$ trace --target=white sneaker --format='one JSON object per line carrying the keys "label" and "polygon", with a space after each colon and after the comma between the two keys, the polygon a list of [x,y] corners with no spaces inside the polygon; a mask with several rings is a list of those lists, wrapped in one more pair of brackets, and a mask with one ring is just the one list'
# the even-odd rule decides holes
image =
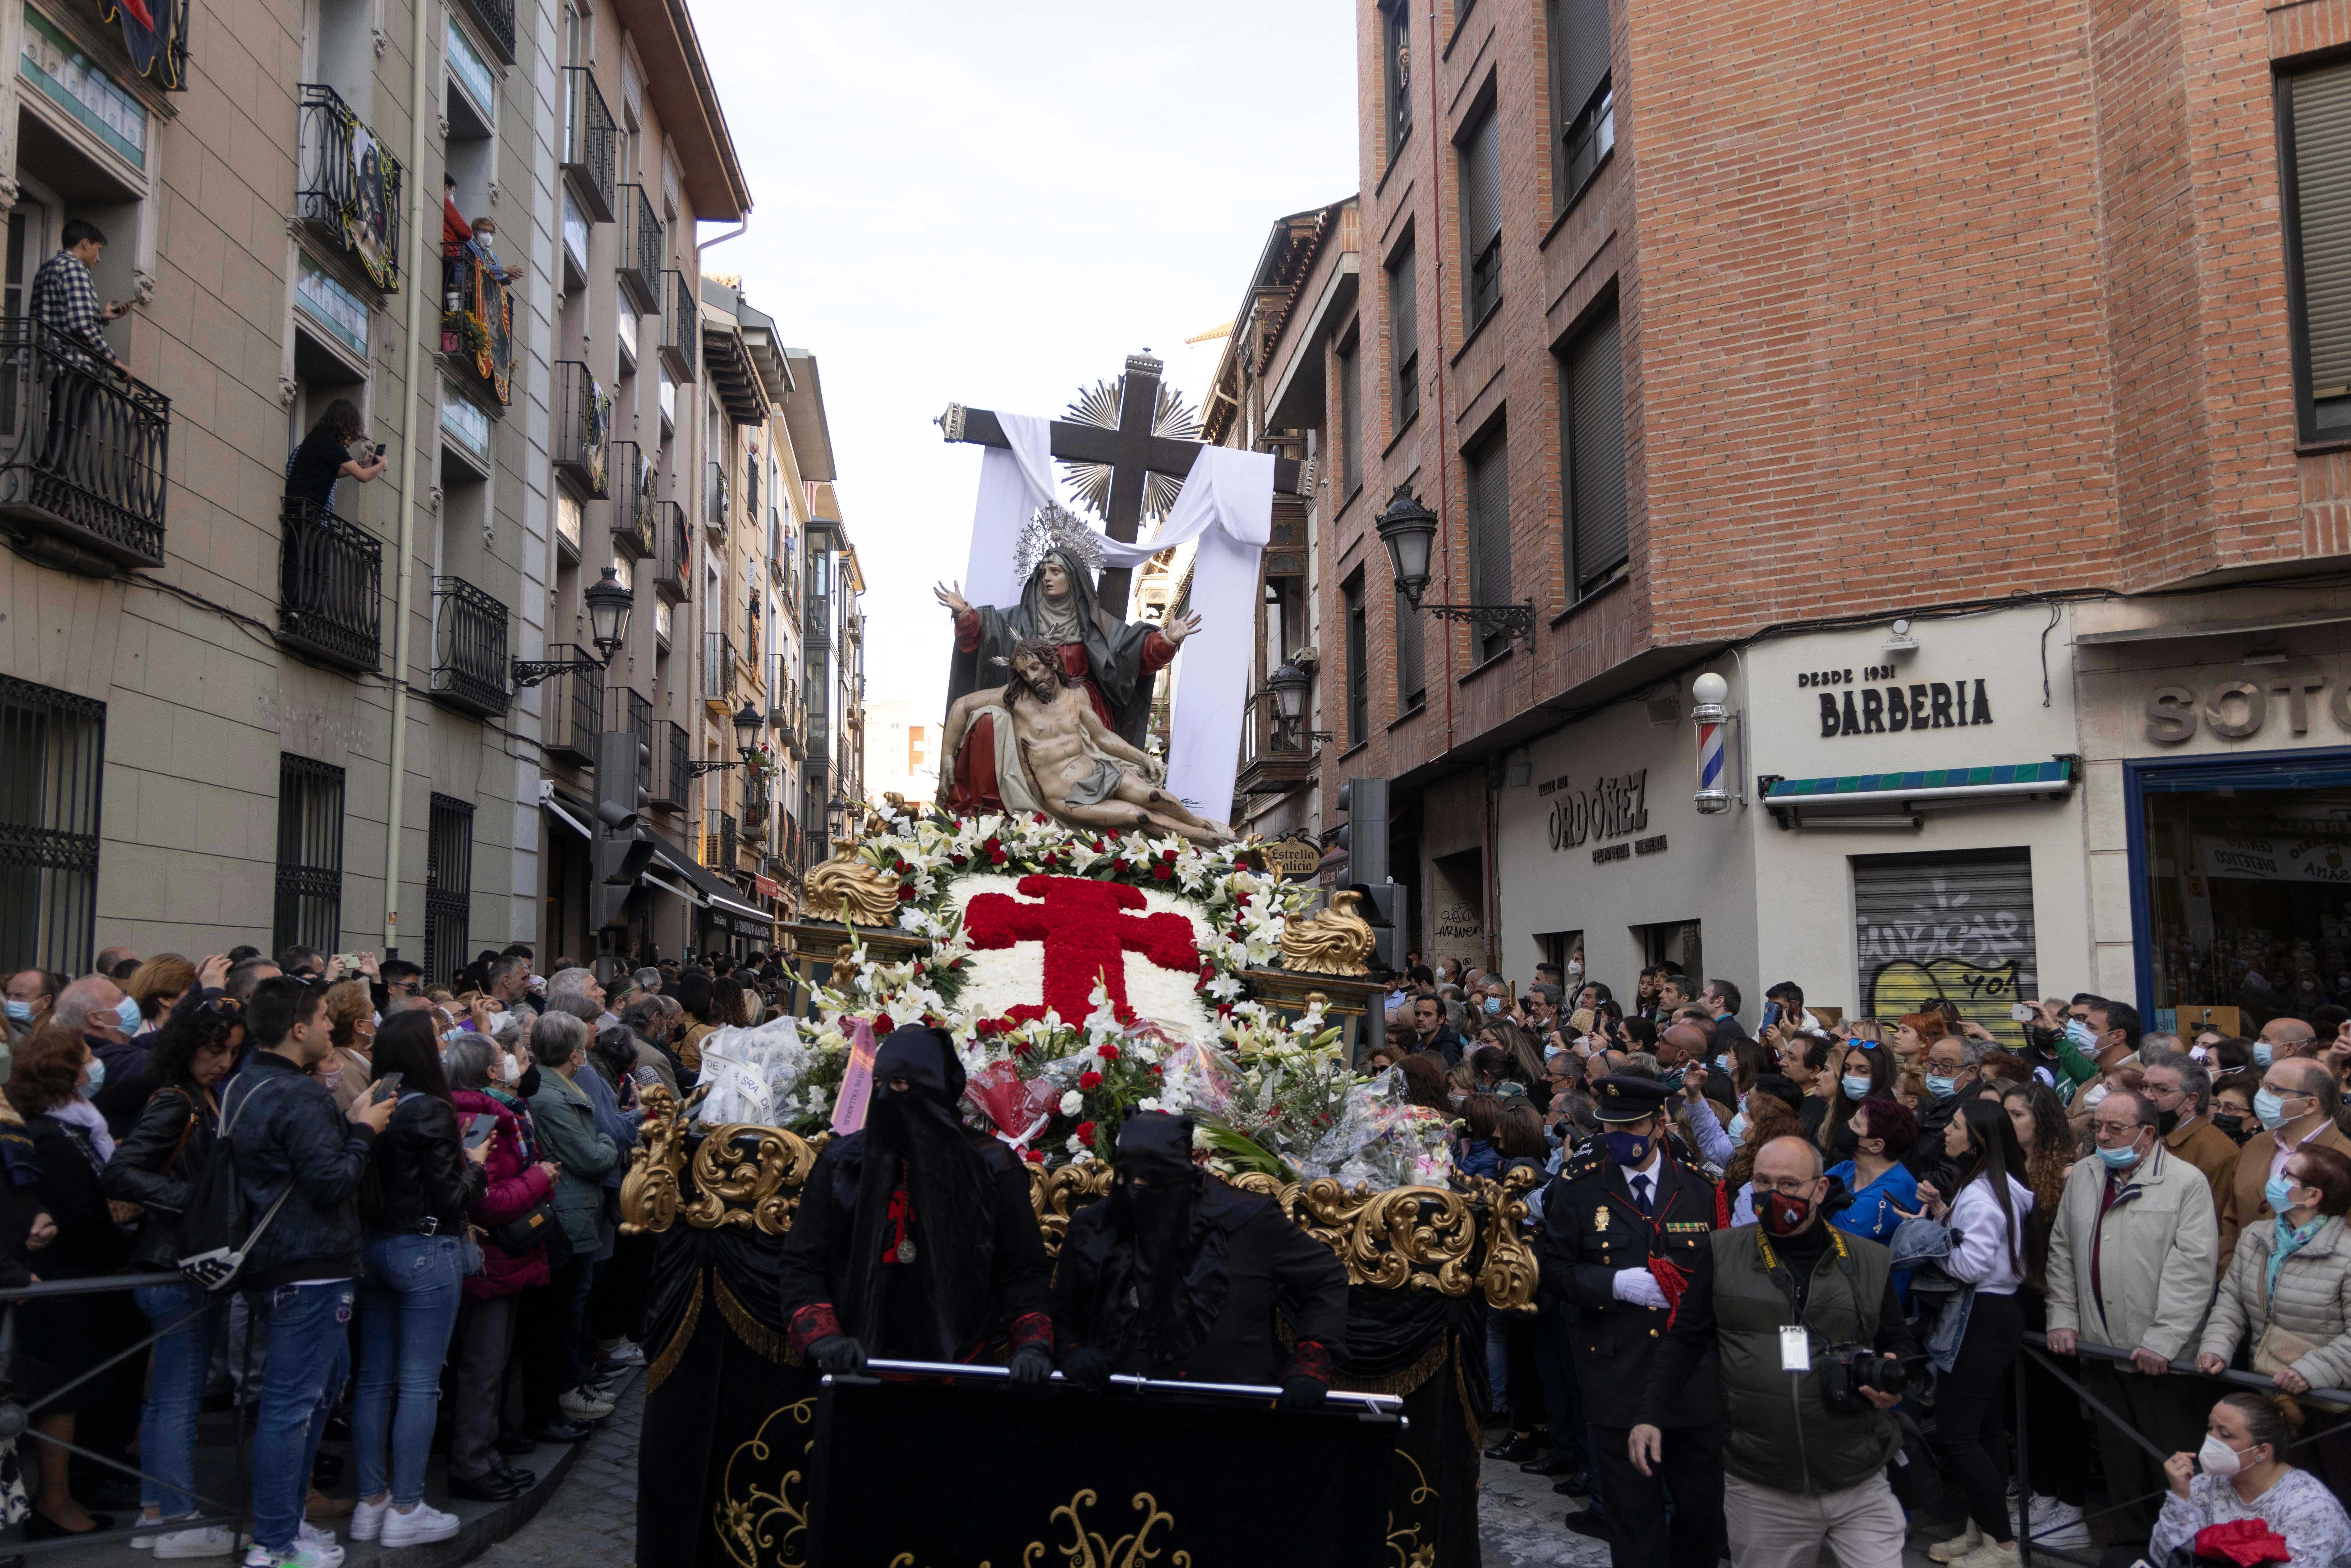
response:
{"label": "white sneaker", "polygon": [[341,1568],[345,1554],[340,1546],[329,1543],[322,1545],[298,1538],[292,1548],[284,1552],[273,1552],[257,1544],[249,1549],[244,1560],[244,1568]]}
{"label": "white sneaker", "polygon": [[160,1560],[195,1559],[228,1555],[235,1550],[238,1538],[225,1526],[204,1526],[176,1531],[150,1538],[155,1557]]}
{"label": "white sneaker", "polygon": [[2064,1503],[2053,1497],[2038,1496],[2034,1499],[2032,1515],[2032,1533],[2034,1543],[2061,1548],[2085,1546],[2092,1542],[2083,1507]]}
{"label": "white sneaker", "polygon": [[604,1347],[608,1365],[614,1367],[632,1367],[644,1365],[646,1358],[641,1346],[624,1336],[612,1346]]}
{"label": "white sneaker", "polygon": [[348,1523],[350,1537],[352,1542],[366,1542],[377,1540],[391,1502],[388,1492],[381,1502],[371,1503],[363,1498],[358,1500]]}
{"label": "white sneaker", "polygon": [[330,1529],[320,1527],[304,1520],[298,1525],[297,1543],[316,1550],[338,1547],[336,1532]]}
{"label": "white sneaker", "polygon": [[600,1420],[611,1415],[616,1406],[611,1401],[596,1397],[582,1388],[567,1392],[560,1396],[559,1403],[563,1413],[575,1421],[587,1422]]}
{"label": "white sneaker", "polygon": [[1970,1517],[1961,1534],[1930,1546],[1928,1554],[1932,1561],[1940,1563],[1955,1563],[1980,1549],[1985,1542],[1979,1526]]}
{"label": "white sneaker", "polygon": [[461,1522],[457,1515],[441,1511],[421,1501],[405,1512],[396,1508],[391,1510],[382,1520],[380,1541],[383,1548],[390,1549],[448,1540],[457,1532]]}

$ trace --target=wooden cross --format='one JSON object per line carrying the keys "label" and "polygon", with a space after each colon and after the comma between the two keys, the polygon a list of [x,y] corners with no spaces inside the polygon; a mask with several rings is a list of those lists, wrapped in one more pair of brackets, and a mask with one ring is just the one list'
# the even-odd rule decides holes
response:
{"label": "wooden cross", "polygon": [[[1205,443],[1154,435],[1163,361],[1146,354],[1127,357],[1122,380],[1118,424],[1111,429],[1067,420],[1051,421],[1049,450],[1057,460],[1106,465],[1113,471],[1103,521],[1108,537],[1123,544],[1135,542],[1142,519],[1147,476],[1155,472],[1183,480]],[[1010,447],[995,412],[951,404],[938,421],[947,441]],[[1104,569],[1096,591],[1099,604],[1124,620],[1131,574],[1127,569]],[[1302,495],[1303,467],[1295,459],[1276,458],[1274,486],[1277,494]]]}

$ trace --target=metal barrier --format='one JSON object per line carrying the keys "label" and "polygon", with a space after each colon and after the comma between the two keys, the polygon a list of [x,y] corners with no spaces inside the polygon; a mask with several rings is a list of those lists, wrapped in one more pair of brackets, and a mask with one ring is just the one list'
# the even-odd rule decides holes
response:
{"label": "metal barrier", "polygon": [[[235,1507],[209,1497],[192,1483],[169,1482],[120,1461],[36,1431],[31,1425],[46,1406],[136,1355],[207,1309],[209,1303],[136,1341],[28,1404],[17,1400],[14,1387],[0,1383],[0,1438],[49,1444],[139,1480],[183,1491],[201,1506],[196,1516],[132,1525],[131,1529],[12,1543],[7,1552],[28,1556],[59,1548],[215,1526],[225,1528],[241,1539],[249,1534],[249,1447],[243,1429],[245,1396],[241,1388],[236,1404]],[[0,1365],[5,1365],[16,1348],[18,1309],[27,1301],[183,1284],[183,1275],[172,1271],[36,1282],[10,1292],[0,1302]]]}

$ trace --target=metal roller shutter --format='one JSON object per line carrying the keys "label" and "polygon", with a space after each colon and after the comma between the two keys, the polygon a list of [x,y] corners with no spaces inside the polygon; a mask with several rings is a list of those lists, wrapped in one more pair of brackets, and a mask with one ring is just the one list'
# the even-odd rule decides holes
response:
{"label": "metal roller shutter", "polygon": [[[1473,602],[1500,606],[1512,602],[1510,515],[1507,473],[1508,444],[1503,433],[1497,432],[1469,455],[1468,490]],[[1508,643],[1508,633],[1489,633],[1480,641],[1479,658],[1491,657]]]}
{"label": "metal roller shutter", "polygon": [[1571,560],[1575,598],[1615,570],[1629,554],[1619,314],[1612,306],[1604,319],[1586,329],[1569,349],[1569,493],[1572,509]]}
{"label": "metal roller shutter", "polygon": [[2034,920],[2029,850],[2014,850],[1854,857],[1860,1015],[1890,1021],[1940,997],[1957,1003],[1964,1019],[1980,1023],[2005,1045],[2021,1050],[2026,1042],[2009,1008],[2036,994]]}
{"label": "metal roller shutter", "polygon": [[1564,134],[1611,70],[1609,0],[1558,0],[1556,16],[1560,88],[1556,104],[1560,133]]}
{"label": "metal roller shutter", "polygon": [[2311,384],[2314,398],[2325,399],[2351,393],[2351,64],[2292,77],[2290,103],[2294,139],[2294,177],[2298,222],[2302,290]]}

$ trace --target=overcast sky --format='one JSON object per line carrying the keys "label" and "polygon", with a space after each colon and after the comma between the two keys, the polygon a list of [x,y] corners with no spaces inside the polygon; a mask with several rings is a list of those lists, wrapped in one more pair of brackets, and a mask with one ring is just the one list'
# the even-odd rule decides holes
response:
{"label": "overcast sky", "polygon": [[778,319],[785,340],[819,356],[846,522],[867,576],[868,698],[907,698],[918,720],[943,709],[949,634],[928,585],[963,572],[980,448],[946,445],[931,422],[948,402],[1056,415],[1082,384],[1116,376],[1124,355],[1149,347],[1196,406],[1221,344],[1186,349],[1184,339],[1229,319],[1275,218],[1352,194],[1357,184],[1351,0],[1200,0],[1176,9],[1089,0],[1002,0],[987,6],[935,0],[693,0],[693,14],[754,193],[748,234],[705,254],[707,271],[743,274],[747,297]]}

